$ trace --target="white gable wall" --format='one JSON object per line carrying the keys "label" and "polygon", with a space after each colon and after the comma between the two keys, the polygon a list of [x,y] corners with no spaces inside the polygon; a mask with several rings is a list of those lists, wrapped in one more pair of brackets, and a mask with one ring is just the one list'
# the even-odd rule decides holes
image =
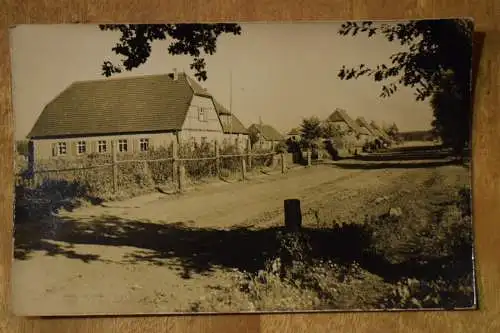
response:
{"label": "white gable wall", "polygon": [[[215,110],[215,107],[211,98],[199,96],[194,96],[189,107],[187,115],[179,135],[181,142],[187,142],[194,141],[199,143],[203,140],[210,142],[217,141],[222,142],[224,136],[219,118]],[[203,115],[199,114],[202,109]]]}

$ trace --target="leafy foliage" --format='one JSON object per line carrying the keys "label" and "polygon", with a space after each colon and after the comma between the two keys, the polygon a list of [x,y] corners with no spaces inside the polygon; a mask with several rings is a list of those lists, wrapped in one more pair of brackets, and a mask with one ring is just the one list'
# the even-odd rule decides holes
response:
{"label": "leafy foliage", "polygon": [[[168,53],[172,55],[188,55],[194,58],[190,66],[191,69],[196,71],[195,76],[198,80],[203,81],[207,79],[206,63],[202,54],[209,55],[213,55],[216,51],[217,40],[219,36],[226,33],[237,35],[241,35],[241,27],[236,24],[226,24],[219,23],[215,24],[108,24],[98,25],[102,31],[119,31],[121,34],[120,40],[111,50],[117,54],[124,57],[122,64],[125,70],[129,71],[142,65],[147,61],[151,54],[151,43],[156,40],[167,40],[168,37],[173,41],[169,44]],[[111,61],[104,61],[102,68],[102,74],[107,77],[117,73],[122,73],[123,67],[114,65]]]}
{"label": "leafy foliage", "polygon": [[334,123],[329,121],[326,121],[322,123],[322,137],[327,138],[339,138],[343,136],[345,134],[340,127]]}
{"label": "leafy foliage", "polygon": [[249,128],[249,139],[252,146],[252,147],[258,142],[260,137],[259,138],[259,134],[258,130],[254,127],[250,127],[252,128]]}
{"label": "leafy foliage", "polygon": [[459,150],[468,142],[470,134],[471,112],[471,70],[473,21],[462,19],[450,19],[448,20],[422,20],[405,22],[397,24],[376,24],[370,21],[360,22],[348,22],[342,25],[338,33],[343,36],[355,36],[360,33],[366,33],[369,37],[379,34],[383,36],[390,42],[398,42],[403,50],[392,55],[389,60],[389,64],[381,64],[372,69],[363,63],[356,68],[342,67],[337,75],[344,80],[356,79],[362,76],[369,76],[375,81],[388,81],[382,87],[381,97],[389,97],[397,91],[400,85],[415,88],[416,100],[423,101],[432,98],[435,120],[434,125],[437,132],[443,137],[448,139]]}
{"label": "leafy foliage", "polygon": [[29,144],[27,140],[19,140],[17,141],[16,142],[16,150],[17,154],[24,156],[28,156],[29,148]]}
{"label": "leafy foliage", "polygon": [[300,128],[302,138],[302,142],[307,146],[314,146],[317,142],[322,136],[323,132],[322,127],[322,123],[318,117],[313,116],[313,117],[303,119]]}

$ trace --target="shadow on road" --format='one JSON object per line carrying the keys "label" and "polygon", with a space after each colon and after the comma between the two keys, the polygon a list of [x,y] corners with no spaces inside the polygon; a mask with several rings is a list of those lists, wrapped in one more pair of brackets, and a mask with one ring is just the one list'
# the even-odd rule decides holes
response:
{"label": "shadow on road", "polygon": [[[49,256],[59,255],[88,262],[102,260],[99,256],[76,252],[72,246],[80,244],[135,248],[131,253],[115,260],[125,265],[145,262],[150,264],[177,268],[183,278],[190,278],[191,274],[210,273],[214,268],[233,269],[249,272],[256,272],[264,267],[266,261],[278,256],[280,245],[277,236],[282,229],[277,227],[265,229],[233,228],[229,230],[194,228],[182,223],[161,224],[144,221],[125,220],[112,216],[104,216],[88,222],[79,222],[71,219],[61,220],[56,233],[50,235],[41,230],[35,230],[34,226],[24,225],[16,231],[15,246],[15,257],[19,260],[29,260],[33,251],[42,252]],[[369,248],[369,235],[364,227],[359,223],[329,228],[304,228],[302,232],[309,238],[312,249],[311,257],[315,259],[336,261],[342,263],[358,262],[364,268],[388,280],[397,280],[404,276],[410,276],[430,278],[444,272],[441,268],[444,262],[449,262],[451,258],[422,258],[425,264],[420,264],[411,260],[396,264],[390,263],[383,258],[365,251]],[[460,260],[471,261],[470,254]],[[53,241],[63,242],[70,245],[57,245]],[[175,259],[173,262],[166,259]]]}

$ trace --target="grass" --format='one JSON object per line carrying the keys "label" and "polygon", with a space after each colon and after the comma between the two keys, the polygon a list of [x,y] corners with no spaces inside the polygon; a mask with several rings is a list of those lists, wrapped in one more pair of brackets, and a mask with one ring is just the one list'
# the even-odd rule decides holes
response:
{"label": "grass", "polygon": [[[194,309],[198,311],[226,311],[243,310],[272,311],[346,309],[364,310],[369,309],[385,309],[466,308],[474,305],[474,292],[472,270],[472,226],[470,216],[470,189],[465,187],[455,191],[453,197],[437,206],[427,218],[416,223],[411,213],[400,216],[379,215],[367,218],[364,224],[336,226],[339,231],[346,229],[343,237],[351,239],[343,250],[347,253],[360,252],[359,256],[339,253],[330,260],[319,259],[317,252],[325,249],[316,249],[304,233],[279,233],[276,240],[279,247],[278,256],[269,259],[258,273],[236,272],[233,285],[215,290],[213,294],[195,304]],[[412,213],[421,213],[421,207]]]}

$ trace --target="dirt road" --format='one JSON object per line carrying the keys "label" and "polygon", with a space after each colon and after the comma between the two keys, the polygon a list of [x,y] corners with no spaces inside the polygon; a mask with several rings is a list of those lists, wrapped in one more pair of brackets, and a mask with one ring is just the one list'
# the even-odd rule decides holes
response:
{"label": "dirt road", "polygon": [[459,166],[441,166],[440,161],[431,161],[437,165],[420,165],[421,161],[411,161],[407,164],[381,165],[365,161],[338,165],[321,165],[293,170],[285,175],[269,175],[243,183],[227,184],[212,184],[180,196],[150,195],[103,207],[99,206],[87,207],[64,213],[52,220],[53,233],[40,241],[23,260],[16,260],[13,269],[14,306],[17,313],[34,315],[51,314],[95,314],[188,311],[193,304],[214,287],[230,283],[231,271],[242,260],[251,260],[254,253],[243,254],[251,245],[258,253],[259,242],[266,242],[265,238],[250,238],[239,231],[228,231],[236,226],[266,231],[268,227],[282,224],[283,199],[296,198],[301,200],[305,225],[340,223],[362,219],[366,214],[376,214],[386,209],[391,197],[407,195],[419,186],[430,186],[436,177],[447,182],[467,182],[467,175]]}

